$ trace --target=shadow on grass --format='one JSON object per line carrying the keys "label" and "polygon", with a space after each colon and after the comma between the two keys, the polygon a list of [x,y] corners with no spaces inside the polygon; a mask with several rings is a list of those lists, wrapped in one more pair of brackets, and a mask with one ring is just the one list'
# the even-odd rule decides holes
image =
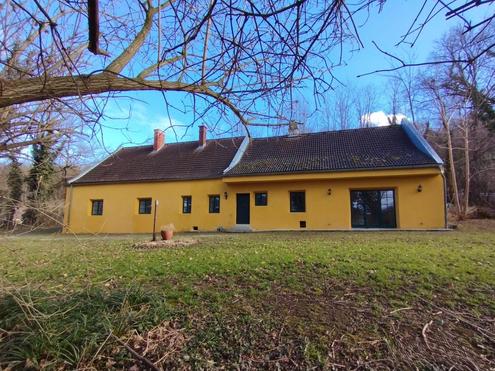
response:
{"label": "shadow on grass", "polygon": [[18,290],[4,293],[0,299],[0,368],[113,368],[147,367],[129,348],[159,368],[200,369],[222,367],[249,369],[368,368],[392,369],[397,368],[446,369],[450,367],[487,369],[494,366],[495,346],[493,335],[495,324],[486,313],[480,316],[473,307],[458,305],[456,310],[445,306],[447,292],[434,294],[432,301],[419,298],[411,300],[415,293],[385,292],[339,280],[323,278],[306,282],[302,277],[299,283],[280,281],[264,287],[252,286],[253,282],[225,277],[209,277],[186,291],[176,288],[169,291],[133,286],[126,287],[91,288],[75,292],[54,293],[43,291]]}
{"label": "shadow on grass", "polygon": [[20,367],[45,367],[53,362],[75,367],[82,362],[88,362],[111,332],[116,336],[126,335],[131,329],[141,332],[176,314],[163,298],[163,296],[138,288],[108,290],[92,288],[75,293],[60,295],[39,291],[10,292],[0,298],[0,327],[3,331],[0,335],[0,367],[10,365]]}

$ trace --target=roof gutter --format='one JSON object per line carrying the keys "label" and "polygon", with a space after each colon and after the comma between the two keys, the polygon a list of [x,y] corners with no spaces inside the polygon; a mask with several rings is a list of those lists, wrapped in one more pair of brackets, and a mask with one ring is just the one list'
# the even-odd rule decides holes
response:
{"label": "roof gutter", "polygon": [[448,210],[447,205],[448,199],[447,178],[446,180],[445,170],[443,166],[441,166],[441,174],[443,181],[444,202],[444,225],[445,229],[448,229]]}
{"label": "roof gutter", "polygon": [[[70,194],[67,202],[68,202],[67,209],[67,218],[63,227],[63,231],[66,232],[68,232],[70,228],[71,222],[72,203],[73,197],[73,186],[71,183],[70,186],[69,190]],[[66,191],[67,193],[67,188]],[[66,199],[67,201],[67,196]]]}

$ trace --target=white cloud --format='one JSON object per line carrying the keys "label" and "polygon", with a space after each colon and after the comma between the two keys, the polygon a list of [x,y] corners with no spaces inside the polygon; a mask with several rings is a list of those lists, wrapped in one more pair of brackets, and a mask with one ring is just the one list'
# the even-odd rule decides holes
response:
{"label": "white cloud", "polygon": [[152,140],[154,129],[159,129],[165,132],[166,141],[170,143],[178,141],[190,140],[192,139],[191,135],[196,132],[187,127],[183,122],[173,117],[166,114],[162,114],[150,113],[145,105],[142,104],[137,107],[133,105],[130,121],[134,124],[136,129],[148,140]]}
{"label": "white cloud", "polygon": [[[362,116],[361,119],[363,123],[373,126],[386,126],[390,125],[390,122],[393,122],[394,116],[393,114],[386,114],[382,111],[376,111],[378,112],[373,112]],[[404,114],[399,113],[395,115],[395,123],[401,123],[403,119],[408,119]]]}
{"label": "white cloud", "polygon": [[165,114],[158,114],[150,112],[148,105],[140,103],[135,103],[131,105],[129,121],[136,124],[138,126],[143,129],[152,131],[156,129],[166,130],[172,127],[174,127],[176,131],[181,131],[183,123],[173,117],[169,116]]}

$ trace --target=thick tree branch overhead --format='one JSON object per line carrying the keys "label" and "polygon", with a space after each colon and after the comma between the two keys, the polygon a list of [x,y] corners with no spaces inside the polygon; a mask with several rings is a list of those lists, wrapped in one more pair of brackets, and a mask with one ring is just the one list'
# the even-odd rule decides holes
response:
{"label": "thick tree branch overhead", "polygon": [[[339,51],[344,42],[352,43],[359,40],[352,18],[360,11],[364,11],[381,0],[362,0],[351,6],[340,1],[286,0],[241,1],[213,0],[208,2],[193,0],[147,0],[143,1],[85,0],[72,1],[60,0],[31,1],[13,0],[2,9],[9,28],[5,34],[5,48],[16,63],[5,63],[0,75],[0,107],[35,103],[44,100],[74,97],[84,100],[97,99],[101,93],[141,90],[180,91],[189,94],[204,96],[225,106],[245,125],[256,119],[253,102],[267,101],[269,105],[280,108],[271,113],[271,117],[284,119],[286,92],[311,81],[318,94],[331,88],[333,68],[341,62],[331,54]],[[88,45],[93,55],[74,56],[74,51]],[[31,40],[19,52],[20,40]],[[24,74],[22,66],[30,62],[32,68]],[[60,66],[56,70],[50,67],[56,58]],[[210,109],[203,104],[200,109]],[[16,23],[24,26],[16,29]]]}
{"label": "thick tree branch overhead", "polygon": [[[192,105],[197,117],[202,117],[211,109],[217,109],[221,118],[248,125],[288,123],[292,119],[289,107],[293,89],[311,86],[316,97],[332,88],[334,68],[342,64],[345,49],[359,48],[362,44],[358,34],[360,22],[354,20],[362,12],[365,16],[387,5],[385,0],[359,0],[352,2],[341,0],[200,0],[36,0],[9,0],[0,8],[1,24],[0,108],[35,105],[39,102],[54,100],[63,105],[66,99],[79,99],[82,106],[96,111],[95,117],[101,117],[98,101],[104,93],[116,94],[128,91],[155,90],[161,91],[168,106],[166,93],[172,91],[206,98],[201,104]],[[436,7],[456,17],[465,17],[459,0],[445,4],[432,1]],[[409,36],[416,37],[431,17],[411,27]],[[421,20],[421,11],[415,20]]]}

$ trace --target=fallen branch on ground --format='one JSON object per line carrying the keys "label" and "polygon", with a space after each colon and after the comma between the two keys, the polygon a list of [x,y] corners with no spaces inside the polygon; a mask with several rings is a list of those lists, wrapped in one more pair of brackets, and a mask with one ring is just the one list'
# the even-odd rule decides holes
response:
{"label": "fallen branch on ground", "polygon": [[111,335],[118,343],[124,347],[139,361],[148,367],[152,370],[157,371],[159,371],[159,368],[158,368],[148,359],[144,357],[138,353],[127,344],[117,337],[115,335],[111,334]]}
{"label": "fallen branch on ground", "polygon": [[433,322],[433,319],[426,324],[425,325],[422,330],[422,335],[426,345],[429,348],[427,349],[431,349],[428,342],[426,334],[426,332]]}

